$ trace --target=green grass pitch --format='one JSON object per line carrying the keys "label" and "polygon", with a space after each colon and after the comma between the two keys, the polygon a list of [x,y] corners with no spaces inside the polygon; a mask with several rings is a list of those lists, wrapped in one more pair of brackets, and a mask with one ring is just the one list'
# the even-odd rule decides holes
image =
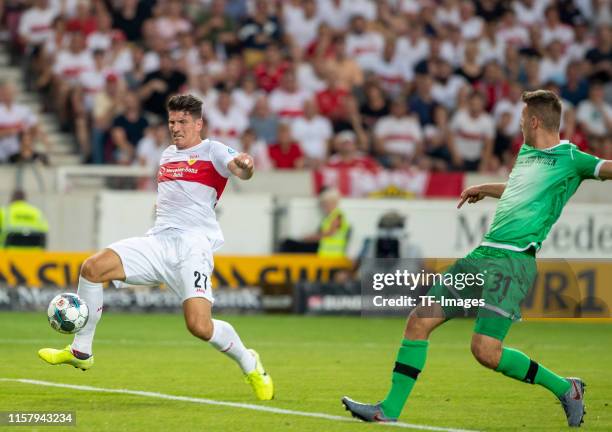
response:
{"label": "green grass pitch", "polygon": [[[225,316],[239,332],[247,345],[258,350],[276,385],[276,400],[264,403],[255,401],[237,366],[227,358],[188,334],[180,314],[105,314],[98,327],[95,345],[96,365],[86,373],[68,366],[49,366],[37,358],[36,351],[45,346],[62,347],[72,340],[51,330],[43,313],[23,313],[1,312],[0,317],[0,378],[23,378],[106,388],[138,390],[345,416],[339,400],[345,394],[360,400],[375,401],[385,395],[395,354],[403,329],[403,320],[334,317],[258,316]],[[469,347],[472,321],[458,320],[441,327],[432,337],[427,364],[400,420],[415,424],[486,431],[551,431],[568,430],[559,402],[543,388],[513,381],[478,365],[471,355]],[[0,381],[0,411],[27,410],[76,411],[77,427],[50,428],[0,427],[4,430],[129,431],[344,431],[387,430],[384,426],[296,416],[130,395],[90,392]],[[525,322],[514,325],[506,343],[521,350],[560,374],[581,376],[587,383],[587,414],[583,430],[612,431],[612,325],[591,323],[557,323]]]}

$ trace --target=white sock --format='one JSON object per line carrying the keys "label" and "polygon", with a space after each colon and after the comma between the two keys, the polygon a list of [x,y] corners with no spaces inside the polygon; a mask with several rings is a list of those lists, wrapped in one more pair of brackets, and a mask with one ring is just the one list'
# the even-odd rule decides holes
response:
{"label": "white sock", "polygon": [[248,373],[255,370],[256,364],[255,358],[246,348],[232,325],[224,321],[212,319],[214,327],[212,337],[209,342],[211,345],[237,362],[244,373]]}
{"label": "white sock", "polygon": [[80,275],[77,294],[82,298],[89,308],[89,316],[87,324],[79,333],[75,334],[71,349],[87,354],[92,354],[92,345],[96,326],[102,315],[103,299],[103,284],[91,282]]}

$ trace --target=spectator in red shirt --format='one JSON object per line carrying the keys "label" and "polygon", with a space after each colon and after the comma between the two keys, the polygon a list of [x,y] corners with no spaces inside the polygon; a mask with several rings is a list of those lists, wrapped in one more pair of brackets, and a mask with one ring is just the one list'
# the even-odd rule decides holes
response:
{"label": "spectator in red shirt", "polygon": [[486,101],[485,110],[490,112],[497,102],[502,99],[508,97],[509,93],[509,85],[504,76],[503,70],[497,61],[491,61],[484,67],[483,79],[475,84],[475,88],[483,94],[485,95]]}
{"label": "spectator in red shirt", "polygon": [[305,51],[307,59],[311,60],[314,59],[331,59],[335,54],[335,47],[333,43],[334,33],[331,27],[327,23],[323,22],[318,26],[317,39],[310,43]]}
{"label": "spectator in red shirt", "polygon": [[304,155],[298,143],[294,141],[291,135],[289,123],[280,123],[278,129],[277,138],[277,142],[269,147],[269,156],[275,169],[300,169],[304,167]]}
{"label": "spectator in red shirt", "polygon": [[347,90],[341,87],[336,75],[332,72],[328,76],[326,81],[328,85],[326,89],[316,94],[316,100],[318,107],[320,113],[329,118],[332,122],[346,119],[345,100],[349,94]]}
{"label": "spectator in red shirt", "polygon": [[289,67],[289,63],[283,59],[279,46],[277,44],[273,43],[266,48],[264,61],[255,66],[254,73],[258,86],[268,92],[270,92],[278,87],[283,76]]}

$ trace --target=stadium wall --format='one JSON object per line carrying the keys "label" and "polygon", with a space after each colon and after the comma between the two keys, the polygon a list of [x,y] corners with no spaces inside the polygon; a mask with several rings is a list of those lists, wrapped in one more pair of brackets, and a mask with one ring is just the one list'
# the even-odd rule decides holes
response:
{"label": "stadium wall", "polygon": [[[478,244],[494,215],[495,201],[487,200],[475,206],[467,206],[457,212],[455,200],[440,200],[344,199],[341,205],[353,227],[349,250],[351,256],[357,256],[365,237],[375,234],[377,221],[385,211],[396,210],[406,215],[408,240],[420,248],[424,257],[460,257]],[[121,238],[143,235],[152,225],[154,218],[155,193],[148,192],[104,191],[98,193],[74,192],[67,194],[30,193],[30,201],[42,209],[47,216],[50,225],[48,249],[55,251],[93,251]],[[272,253],[275,240],[287,237],[300,237],[316,230],[321,217],[315,198],[276,198],[269,194],[226,194],[217,207],[218,217],[227,242],[219,252],[223,254],[264,255]],[[610,258],[612,250],[612,205],[579,203],[573,200],[567,207],[544,244],[540,257],[569,258]],[[0,199],[8,200],[8,191]]]}

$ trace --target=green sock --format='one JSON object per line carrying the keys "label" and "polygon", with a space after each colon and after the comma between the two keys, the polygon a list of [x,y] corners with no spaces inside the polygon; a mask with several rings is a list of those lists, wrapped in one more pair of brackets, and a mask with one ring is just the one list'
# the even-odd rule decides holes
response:
{"label": "green sock", "polygon": [[393,418],[398,418],[415,383],[417,377],[425,363],[428,345],[428,341],[424,340],[414,340],[403,339],[401,346],[398,352],[394,370],[392,376],[392,384],[388,394],[381,404],[385,416]]}
{"label": "green sock", "polygon": [[500,372],[507,376],[517,380],[540,385],[546,388],[559,397],[568,391],[570,387],[570,383],[564,378],[532,360],[522,352],[511,348],[504,347],[502,353],[500,361],[496,371]]}

